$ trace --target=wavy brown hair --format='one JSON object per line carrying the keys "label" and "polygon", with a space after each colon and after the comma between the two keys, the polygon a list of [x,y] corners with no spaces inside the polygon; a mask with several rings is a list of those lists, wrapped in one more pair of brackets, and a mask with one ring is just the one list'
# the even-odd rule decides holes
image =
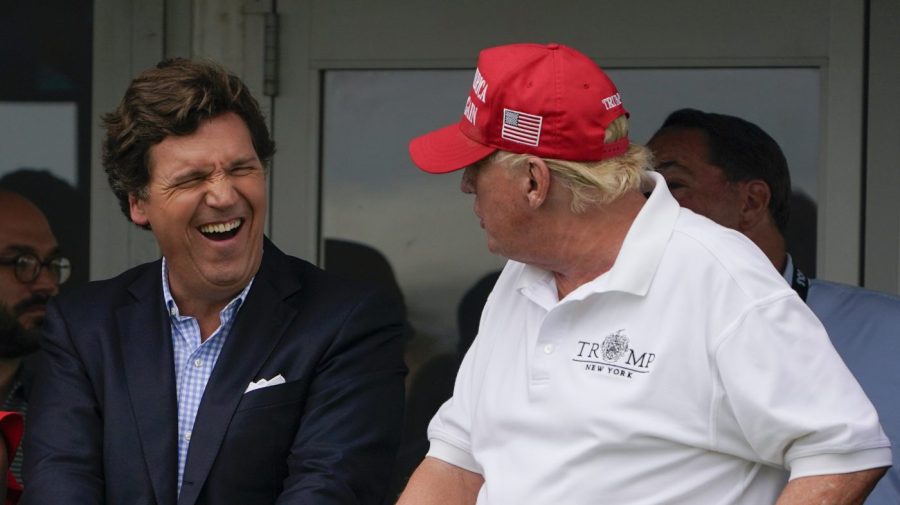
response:
{"label": "wavy brown hair", "polygon": [[115,111],[105,114],[101,118],[107,134],[103,142],[102,161],[111,188],[118,199],[122,211],[130,221],[128,195],[145,198],[150,175],[150,149],[168,136],[184,136],[194,133],[202,122],[228,112],[233,112],[242,118],[248,128],[256,154],[265,166],[274,154],[275,148],[257,101],[251,95],[246,85],[237,77],[218,65],[209,61],[175,58],[162,61],[155,67],[144,71],[133,80]]}

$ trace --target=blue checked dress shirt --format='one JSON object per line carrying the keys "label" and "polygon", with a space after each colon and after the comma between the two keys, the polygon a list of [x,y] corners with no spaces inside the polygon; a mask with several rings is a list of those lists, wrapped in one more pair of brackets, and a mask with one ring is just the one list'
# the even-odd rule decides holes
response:
{"label": "blue checked dress shirt", "polygon": [[162,259],[162,281],[164,298],[169,315],[174,353],[178,414],[178,460],[177,487],[180,494],[187,455],[194,423],[205,388],[233,324],[235,317],[253,282],[253,278],[248,284],[220,313],[220,325],[205,342],[201,342],[201,334],[198,321],[193,317],[181,315],[169,288],[166,259]]}

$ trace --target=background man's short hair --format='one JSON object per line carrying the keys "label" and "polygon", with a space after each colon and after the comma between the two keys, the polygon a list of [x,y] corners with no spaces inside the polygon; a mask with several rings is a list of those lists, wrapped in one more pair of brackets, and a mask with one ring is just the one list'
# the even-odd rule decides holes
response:
{"label": "background man's short hair", "polygon": [[275,148],[257,101],[251,95],[248,88],[239,78],[213,62],[180,58],[163,60],[156,67],[144,71],[132,81],[116,110],[101,116],[107,134],[103,143],[102,160],[110,186],[118,199],[122,211],[130,221],[128,196],[133,194],[140,198],[145,197],[149,176],[149,149],[167,137],[189,135],[197,130],[201,122],[231,111],[243,119],[248,128],[256,154],[264,165],[273,157]]}
{"label": "background man's short hair", "polygon": [[671,113],[657,132],[661,132],[666,129],[695,129],[701,131],[706,138],[709,154],[708,162],[721,168],[727,180],[734,182],[758,179],[764,181],[769,187],[771,194],[768,210],[781,233],[785,233],[790,215],[791,181],[786,159],[777,142],[757,125],[738,117],[684,108]]}

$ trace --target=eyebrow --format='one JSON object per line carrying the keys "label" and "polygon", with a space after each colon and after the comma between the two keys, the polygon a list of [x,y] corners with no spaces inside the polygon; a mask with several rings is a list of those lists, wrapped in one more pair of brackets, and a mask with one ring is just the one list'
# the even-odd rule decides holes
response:
{"label": "eyebrow", "polygon": [[21,254],[26,253],[35,254],[36,252],[34,248],[24,245],[11,244],[6,246],[2,251],[3,254],[12,253]]}
{"label": "eyebrow", "polygon": [[229,163],[229,167],[234,167],[248,164],[253,163],[261,163],[256,155],[250,155],[245,157],[244,157]]}
{"label": "eyebrow", "polygon": [[658,172],[663,172],[670,169],[675,168],[681,168],[686,170],[688,169],[674,160],[667,160],[657,164],[653,169]]}
{"label": "eyebrow", "polygon": [[[28,245],[10,244],[5,247],[0,254],[6,255],[9,254],[30,254],[40,257],[41,256],[36,249]],[[57,245],[46,255],[44,259],[54,257],[60,254],[61,247]]]}

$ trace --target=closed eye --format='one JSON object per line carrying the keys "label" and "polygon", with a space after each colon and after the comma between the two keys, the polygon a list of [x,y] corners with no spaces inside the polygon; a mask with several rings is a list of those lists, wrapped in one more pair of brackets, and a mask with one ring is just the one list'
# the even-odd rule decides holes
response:
{"label": "closed eye", "polygon": [[205,178],[205,174],[198,174],[190,176],[177,180],[173,185],[173,187],[180,188],[188,188],[193,187],[201,183]]}
{"label": "closed eye", "polygon": [[231,162],[229,167],[227,170],[230,175],[247,175],[256,172],[261,168],[261,164],[255,155],[248,155],[236,159]]}
{"label": "closed eye", "polygon": [[234,175],[246,175],[255,172],[259,167],[252,165],[240,165],[230,169],[230,173]]}

